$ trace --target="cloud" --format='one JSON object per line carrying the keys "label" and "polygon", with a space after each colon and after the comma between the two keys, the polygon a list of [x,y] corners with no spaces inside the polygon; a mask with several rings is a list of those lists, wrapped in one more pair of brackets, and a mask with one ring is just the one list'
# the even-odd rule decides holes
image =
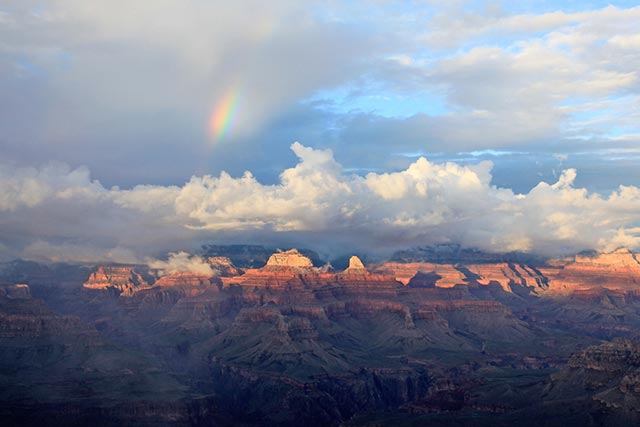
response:
{"label": "cloud", "polygon": [[[621,9],[611,6],[577,13],[512,14],[487,10],[471,11],[456,7],[440,9],[427,22],[428,33],[417,36],[424,43],[401,48],[390,57],[386,67],[380,66],[374,71],[381,82],[377,87],[392,88],[401,93],[410,93],[424,102],[422,108],[416,107],[416,115],[404,118],[388,117],[369,111],[362,111],[345,119],[340,138],[345,146],[356,146],[350,152],[353,159],[363,146],[375,146],[380,152],[417,151],[454,153],[461,151],[526,147],[535,152],[571,151],[575,139],[597,138],[610,146],[619,146],[612,136],[637,133],[637,113],[640,58],[629,53],[638,37],[636,22],[640,16],[640,8]],[[429,112],[434,98],[444,105],[442,111]],[[366,83],[353,89],[367,92]]]}
{"label": "cloud", "polygon": [[147,259],[147,263],[150,268],[160,270],[161,274],[164,275],[176,273],[188,272],[203,275],[210,276],[214,274],[214,272],[210,265],[200,257],[184,252],[170,252],[167,261]]}
{"label": "cloud", "polygon": [[[637,242],[637,151],[640,116],[638,34],[639,8],[608,7],[539,13],[468,6],[468,2],[297,2],[293,0],[226,2],[116,0],[96,6],[81,0],[22,1],[0,8],[0,160],[0,255],[10,257],[142,260],[172,251],[189,250],[206,241],[306,242],[333,250],[361,247],[385,250],[400,246],[452,241],[489,250],[567,251]],[[225,138],[211,137],[208,119],[225,93],[238,102]],[[289,152],[287,145],[297,138],[309,145],[295,144]],[[366,176],[350,175],[350,171],[372,172]]]}
{"label": "cloud", "polygon": [[[199,259],[180,252],[208,241],[254,241],[277,244],[283,241],[328,252],[364,250],[385,252],[404,247],[450,242],[494,252],[518,250],[554,255],[591,248],[602,249],[623,245],[640,249],[640,187],[621,186],[606,197],[575,186],[576,170],[566,169],[554,183],[541,182],[527,193],[521,194],[492,185],[492,163],[487,161],[465,166],[450,162],[437,164],[421,157],[404,170],[392,173],[370,173],[365,176],[347,174],[329,150],[315,150],[295,142],[291,148],[300,160],[297,165],[282,172],[278,184],[262,184],[249,172],[235,178],[224,172],[217,176],[195,176],[182,186],[139,186],[129,190],[107,189],[91,179],[86,170],[44,167],[40,170],[5,168],[0,188],[5,196],[0,207],[0,227],[13,231],[0,237],[0,244],[12,250],[14,256],[43,259],[90,261],[102,257],[106,260],[138,260],[164,252],[174,252],[168,261],[155,267],[170,271],[204,269]],[[46,185],[56,190],[43,193],[41,188]],[[22,192],[4,191],[17,186]]]}
{"label": "cloud", "polygon": [[[532,151],[561,152],[571,150],[576,138],[596,138],[611,147],[620,145],[619,136],[638,134],[638,56],[633,54],[639,36],[636,27],[640,8],[607,7],[575,12],[523,13],[491,7],[468,8],[465,1],[449,6],[431,2],[351,2],[347,4],[282,0],[259,2],[140,1],[135,4],[121,0],[90,6],[79,0],[54,0],[44,5],[36,0],[25,0],[2,9],[0,35],[0,87],[4,101],[0,107],[0,156],[21,165],[43,164],[51,160],[87,166],[105,185],[180,184],[193,175],[250,169],[256,176],[275,178],[275,172],[295,161],[286,151],[288,140],[301,139],[316,147],[331,146],[340,161],[348,167],[394,169],[393,155],[399,152],[456,152],[526,146]],[[225,138],[213,138],[208,129],[209,117],[223,96],[233,93],[238,105]],[[331,115],[321,109],[340,88],[346,88],[345,104]],[[329,97],[304,110],[299,103],[327,92]],[[384,117],[383,112],[402,111],[401,117]],[[374,106],[389,103],[379,111]]]}
{"label": "cloud", "polygon": [[[322,18],[322,2],[271,1],[267,4],[254,0],[237,3],[169,0],[160,2],[144,0],[134,4],[121,0],[90,6],[80,0],[54,0],[44,5],[38,1],[26,0],[2,9],[2,20],[11,23],[0,27],[0,88],[4,96],[0,108],[0,156],[26,165],[58,159],[74,165],[87,164],[105,183],[125,185],[154,182],[182,182],[199,168],[204,169],[218,157],[238,153],[236,145],[228,142],[248,140],[277,116],[321,87],[336,85],[356,77],[365,69],[371,51],[381,46],[368,30],[356,29],[346,23]],[[231,92],[237,100],[237,111],[223,141],[210,134],[209,118],[223,97]],[[210,151],[216,143],[215,156]]]}
{"label": "cloud", "polygon": [[40,169],[30,168],[15,169],[0,164],[0,180],[3,184],[3,191],[0,195],[0,210],[14,210],[22,206],[31,207],[42,203],[46,198],[53,197],[61,199],[70,198],[79,193],[83,193],[87,196],[98,196],[103,189],[98,182],[92,182],[89,177],[89,171],[85,168],[79,168],[72,170],[65,164],[50,164]]}

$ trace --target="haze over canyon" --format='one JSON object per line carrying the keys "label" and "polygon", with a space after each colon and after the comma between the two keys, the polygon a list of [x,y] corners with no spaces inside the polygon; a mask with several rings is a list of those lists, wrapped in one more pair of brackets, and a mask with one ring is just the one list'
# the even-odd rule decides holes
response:
{"label": "haze over canyon", "polygon": [[145,265],[40,264],[23,260],[0,264],[0,381],[0,415],[12,425],[108,425],[121,424],[178,426],[259,425],[513,425],[636,425],[640,420],[640,361],[640,262],[637,255],[625,248],[606,253],[591,252],[559,259],[540,260],[525,254],[491,254],[449,245],[398,251],[390,260],[369,264],[354,256],[334,259],[335,268],[310,250],[273,251],[257,245],[207,246],[197,255],[178,253],[151,268]]}

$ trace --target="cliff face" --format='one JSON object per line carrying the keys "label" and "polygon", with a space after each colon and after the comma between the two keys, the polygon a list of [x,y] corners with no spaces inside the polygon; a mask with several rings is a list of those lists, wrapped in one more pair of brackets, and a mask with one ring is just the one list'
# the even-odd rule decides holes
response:
{"label": "cliff face", "polygon": [[406,285],[418,273],[431,274],[439,276],[434,285],[440,287],[452,287],[458,284],[463,284],[467,282],[467,277],[460,271],[451,264],[437,264],[425,262],[413,262],[409,263],[391,262],[387,262],[375,267],[373,271],[394,276],[396,280]]}
{"label": "cliff face", "polygon": [[440,264],[425,262],[412,262],[408,263],[388,262],[376,266],[374,271],[392,275],[400,282],[406,285],[415,277],[412,286],[420,287],[431,286],[447,288],[462,284],[476,284],[482,286],[493,284],[499,285],[505,292],[512,292],[515,287],[526,289],[533,293],[554,296],[568,296],[576,293],[594,291],[605,288],[614,291],[633,294],[640,293],[640,263],[636,255],[627,249],[620,249],[610,253],[586,255],[578,255],[571,259],[556,260],[543,267],[535,267],[521,263],[494,262],[455,264]]}
{"label": "cliff face", "polygon": [[203,287],[221,284],[220,277],[236,277],[242,274],[241,270],[235,267],[227,257],[217,256],[219,257],[208,257],[207,262],[211,268],[211,274],[205,274],[186,271],[168,273],[154,281],[151,275],[149,283],[134,267],[122,266],[100,266],[93,272],[83,286],[86,289],[114,292],[124,297],[132,297],[135,293],[155,287]]}
{"label": "cliff face", "polygon": [[[572,260],[552,263],[548,266],[537,268],[525,264],[503,263],[459,264],[438,264],[426,262],[413,262],[409,263],[389,262],[374,266],[370,272],[357,257],[352,257],[348,268],[342,273],[330,273],[314,267],[311,259],[294,249],[272,254],[264,267],[247,270],[244,274],[225,257],[209,257],[208,261],[217,277],[222,277],[225,285],[238,285],[284,289],[288,287],[303,288],[308,285],[347,284],[354,286],[373,286],[385,283],[391,286],[396,282],[407,285],[413,280],[411,287],[427,287],[452,288],[458,285],[499,286],[506,292],[512,292],[517,287],[537,294],[558,295],[570,295],[576,292],[604,288],[626,292],[637,292],[640,285],[640,264],[634,254],[627,250],[619,250],[611,253],[595,255],[579,255]],[[151,285],[134,268],[121,266],[103,266],[94,271],[84,285],[86,289],[112,290],[129,297],[134,293],[152,286],[203,286],[220,281],[192,273],[175,273],[164,276]]]}
{"label": "cliff face", "polygon": [[396,288],[399,284],[393,275],[374,272],[369,272],[365,267],[361,260],[356,256],[352,256],[350,259],[348,268],[332,277],[327,278],[329,282],[334,281],[350,288],[359,287],[365,287],[372,288],[376,287],[389,288]]}
{"label": "cliff face", "polygon": [[352,256],[349,260],[349,264],[347,268],[347,271],[355,271],[355,272],[359,271],[366,270],[364,265],[360,259],[360,258],[356,256]]}
{"label": "cliff face", "polygon": [[39,300],[33,299],[28,285],[22,284],[0,286],[0,339],[5,351],[9,351],[14,343],[20,343],[27,346],[21,350],[27,350],[31,343],[38,342],[71,342],[77,339],[83,341],[90,346],[98,340],[98,333],[75,316],[60,316],[53,313]]}
{"label": "cliff face", "polygon": [[313,267],[311,260],[294,249],[288,251],[274,254],[263,268],[255,269],[249,269],[243,275],[229,278],[223,278],[224,286],[239,285],[245,288],[265,288],[277,290],[293,289],[302,290],[317,289],[327,286],[342,286],[352,289],[363,287],[370,289],[381,288],[393,289],[398,285],[393,276],[369,272],[358,257],[351,257],[349,267],[342,272],[336,273],[328,272],[322,269]]}
{"label": "cliff face", "polygon": [[125,349],[107,341],[96,328],[78,316],[55,313],[41,300],[32,297],[28,285],[0,285],[0,385],[0,415],[3,425],[95,425],[99,426],[118,425],[184,425],[198,415],[198,400],[186,405],[184,389],[173,377],[162,370],[158,361],[147,355]]}
{"label": "cliff face", "polygon": [[207,261],[217,275],[223,277],[229,277],[236,276],[242,274],[242,271],[233,264],[231,260],[227,257],[221,256],[214,256],[209,258],[208,256]]}
{"label": "cliff face", "polygon": [[[550,425],[627,425],[619,421],[635,411],[634,401],[640,389],[636,340],[624,340],[602,345],[601,340],[640,335],[640,298],[633,282],[635,256],[623,252],[564,260],[543,268],[500,260],[444,264],[425,261],[384,263],[373,267],[352,256],[345,271],[314,267],[310,258],[294,250],[275,253],[260,267],[241,271],[224,257],[208,258],[214,274],[170,273],[153,282],[137,268],[117,266],[97,268],[84,286],[51,290],[23,285],[0,285],[0,358],[5,364],[0,371],[0,382],[18,385],[0,398],[0,416],[19,421],[30,418],[27,412],[15,413],[19,402],[32,402],[25,411],[59,417],[63,425],[79,414],[91,423],[102,418],[117,424],[156,425],[299,425],[356,425],[361,415],[369,425],[446,425],[451,418],[465,425],[511,425],[525,418],[535,425],[540,419]],[[30,295],[44,295],[56,303],[58,314]],[[106,292],[86,292],[81,289],[120,291],[125,298],[109,298]],[[574,284],[566,295],[555,291],[571,279]],[[592,279],[611,271],[614,278]],[[46,381],[42,381],[43,366],[47,367]],[[384,411],[378,422],[376,411]]]}
{"label": "cliff face", "polygon": [[196,273],[186,272],[180,272],[178,273],[172,273],[164,276],[157,280],[153,285],[155,287],[174,287],[179,286],[198,287],[209,286],[217,284],[220,281],[216,277],[208,275],[204,275]]}
{"label": "cliff face", "polygon": [[137,291],[150,288],[150,286],[136,270],[132,267],[114,266],[101,266],[91,274],[83,286],[88,289],[101,290],[113,290],[124,296],[129,296]]}
{"label": "cliff face", "polygon": [[555,268],[548,268],[543,270],[544,274],[550,278],[550,292],[558,294],[570,294],[575,291],[603,288],[628,292],[640,292],[640,265],[636,255],[627,249],[620,249],[610,253],[587,255],[579,255],[565,263],[556,264]]}
{"label": "cliff face", "polygon": [[572,369],[582,369],[591,371],[604,372],[611,374],[622,373],[628,370],[633,370],[640,367],[640,343],[629,339],[616,339],[611,342],[597,346],[590,347],[573,354],[568,363],[568,367]]}
{"label": "cliff face", "polygon": [[10,284],[8,285],[0,285],[0,298],[15,299],[31,299],[31,292],[29,286],[26,284]]}
{"label": "cliff face", "polygon": [[222,281],[225,286],[234,285],[239,285],[250,287],[281,289],[289,288],[293,287],[298,288],[304,288],[307,284],[318,281],[320,276],[320,271],[314,268],[311,260],[307,257],[301,254],[296,249],[272,254],[264,267],[259,268],[249,269],[242,275],[233,277],[223,278]]}
{"label": "cliff face", "polygon": [[548,285],[548,279],[541,273],[534,268],[523,264],[500,263],[494,264],[472,264],[467,266],[468,270],[477,277],[476,281],[482,285],[487,285],[491,283],[498,283],[506,292],[511,292],[514,286],[532,289],[539,292],[545,291]]}
{"label": "cliff face", "polygon": [[550,396],[561,398],[569,404],[573,402],[588,402],[591,411],[599,415],[602,425],[636,426],[640,421],[640,343],[634,340],[624,339],[616,339],[610,342],[595,346],[591,346],[572,355],[565,369],[553,375],[545,391]]}
{"label": "cliff face", "polygon": [[266,268],[280,267],[295,268],[312,268],[313,264],[311,260],[307,257],[301,254],[296,249],[292,249],[284,252],[272,254],[266,264]]}
{"label": "cliff face", "polygon": [[[407,284],[418,274],[423,279],[428,275],[433,286],[445,288],[450,288],[460,284],[474,284],[485,286],[492,284],[498,284],[505,292],[512,292],[512,286],[529,288],[537,292],[546,290],[548,280],[540,271],[524,264],[500,263],[466,264],[437,264],[422,262],[412,263],[384,263],[377,267],[376,271],[392,274],[400,283]],[[419,286],[415,280],[412,286]]]}

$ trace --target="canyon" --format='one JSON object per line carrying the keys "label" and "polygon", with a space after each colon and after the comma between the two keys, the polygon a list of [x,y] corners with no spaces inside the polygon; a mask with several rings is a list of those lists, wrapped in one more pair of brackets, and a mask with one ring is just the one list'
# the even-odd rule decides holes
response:
{"label": "canyon", "polygon": [[165,272],[145,265],[41,264],[20,260],[0,265],[0,415],[15,425],[48,425],[121,424],[173,426],[260,425],[284,426],[393,425],[549,425],[638,425],[640,410],[640,264],[635,253],[623,248],[609,253],[582,253],[571,257],[545,260],[514,254],[488,254],[456,248],[425,248],[399,252],[389,259],[366,263],[353,254],[344,258],[344,268],[335,269],[310,250],[271,251],[259,246],[212,246],[204,247],[201,259],[210,266],[210,273],[187,271]]}

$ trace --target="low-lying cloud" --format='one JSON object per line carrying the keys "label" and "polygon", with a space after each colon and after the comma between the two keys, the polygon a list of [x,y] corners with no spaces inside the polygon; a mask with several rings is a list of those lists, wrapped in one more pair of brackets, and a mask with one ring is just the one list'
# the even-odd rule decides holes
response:
{"label": "low-lying cloud", "polygon": [[[296,166],[282,171],[278,184],[265,186],[249,172],[236,178],[224,172],[217,176],[194,176],[182,186],[137,186],[130,189],[106,188],[92,178],[87,168],[72,169],[60,164],[36,168],[19,168],[8,165],[0,165],[0,246],[4,257],[78,261],[112,261],[137,262],[169,252],[192,249],[205,242],[254,242],[305,246],[325,253],[368,250],[384,252],[399,248],[447,242],[452,242],[489,251],[526,251],[547,254],[558,254],[592,248],[606,250],[622,246],[640,249],[640,187],[622,186],[607,196],[574,187],[576,169],[564,170],[555,183],[541,182],[524,195],[492,185],[492,163],[486,162],[465,166],[454,163],[435,164],[422,157],[402,171],[390,173],[370,173],[365,176],[346,173],[330,151],[313,149],[296,142],[290,147],[299,159]],[[177,251],[160,268],[167,271],[191,271],[195,259]]]}
{"label": "low-lying cloud", "polygon": [[153,269],[158,269],[162,275],[186,272],[209,276],[214,274],[212,267],[202,258],[196,255],[192,255],[186,252],[182,251],[169,253],[169,257],[166,261],[149,259],[147,261],[148,266]]}

